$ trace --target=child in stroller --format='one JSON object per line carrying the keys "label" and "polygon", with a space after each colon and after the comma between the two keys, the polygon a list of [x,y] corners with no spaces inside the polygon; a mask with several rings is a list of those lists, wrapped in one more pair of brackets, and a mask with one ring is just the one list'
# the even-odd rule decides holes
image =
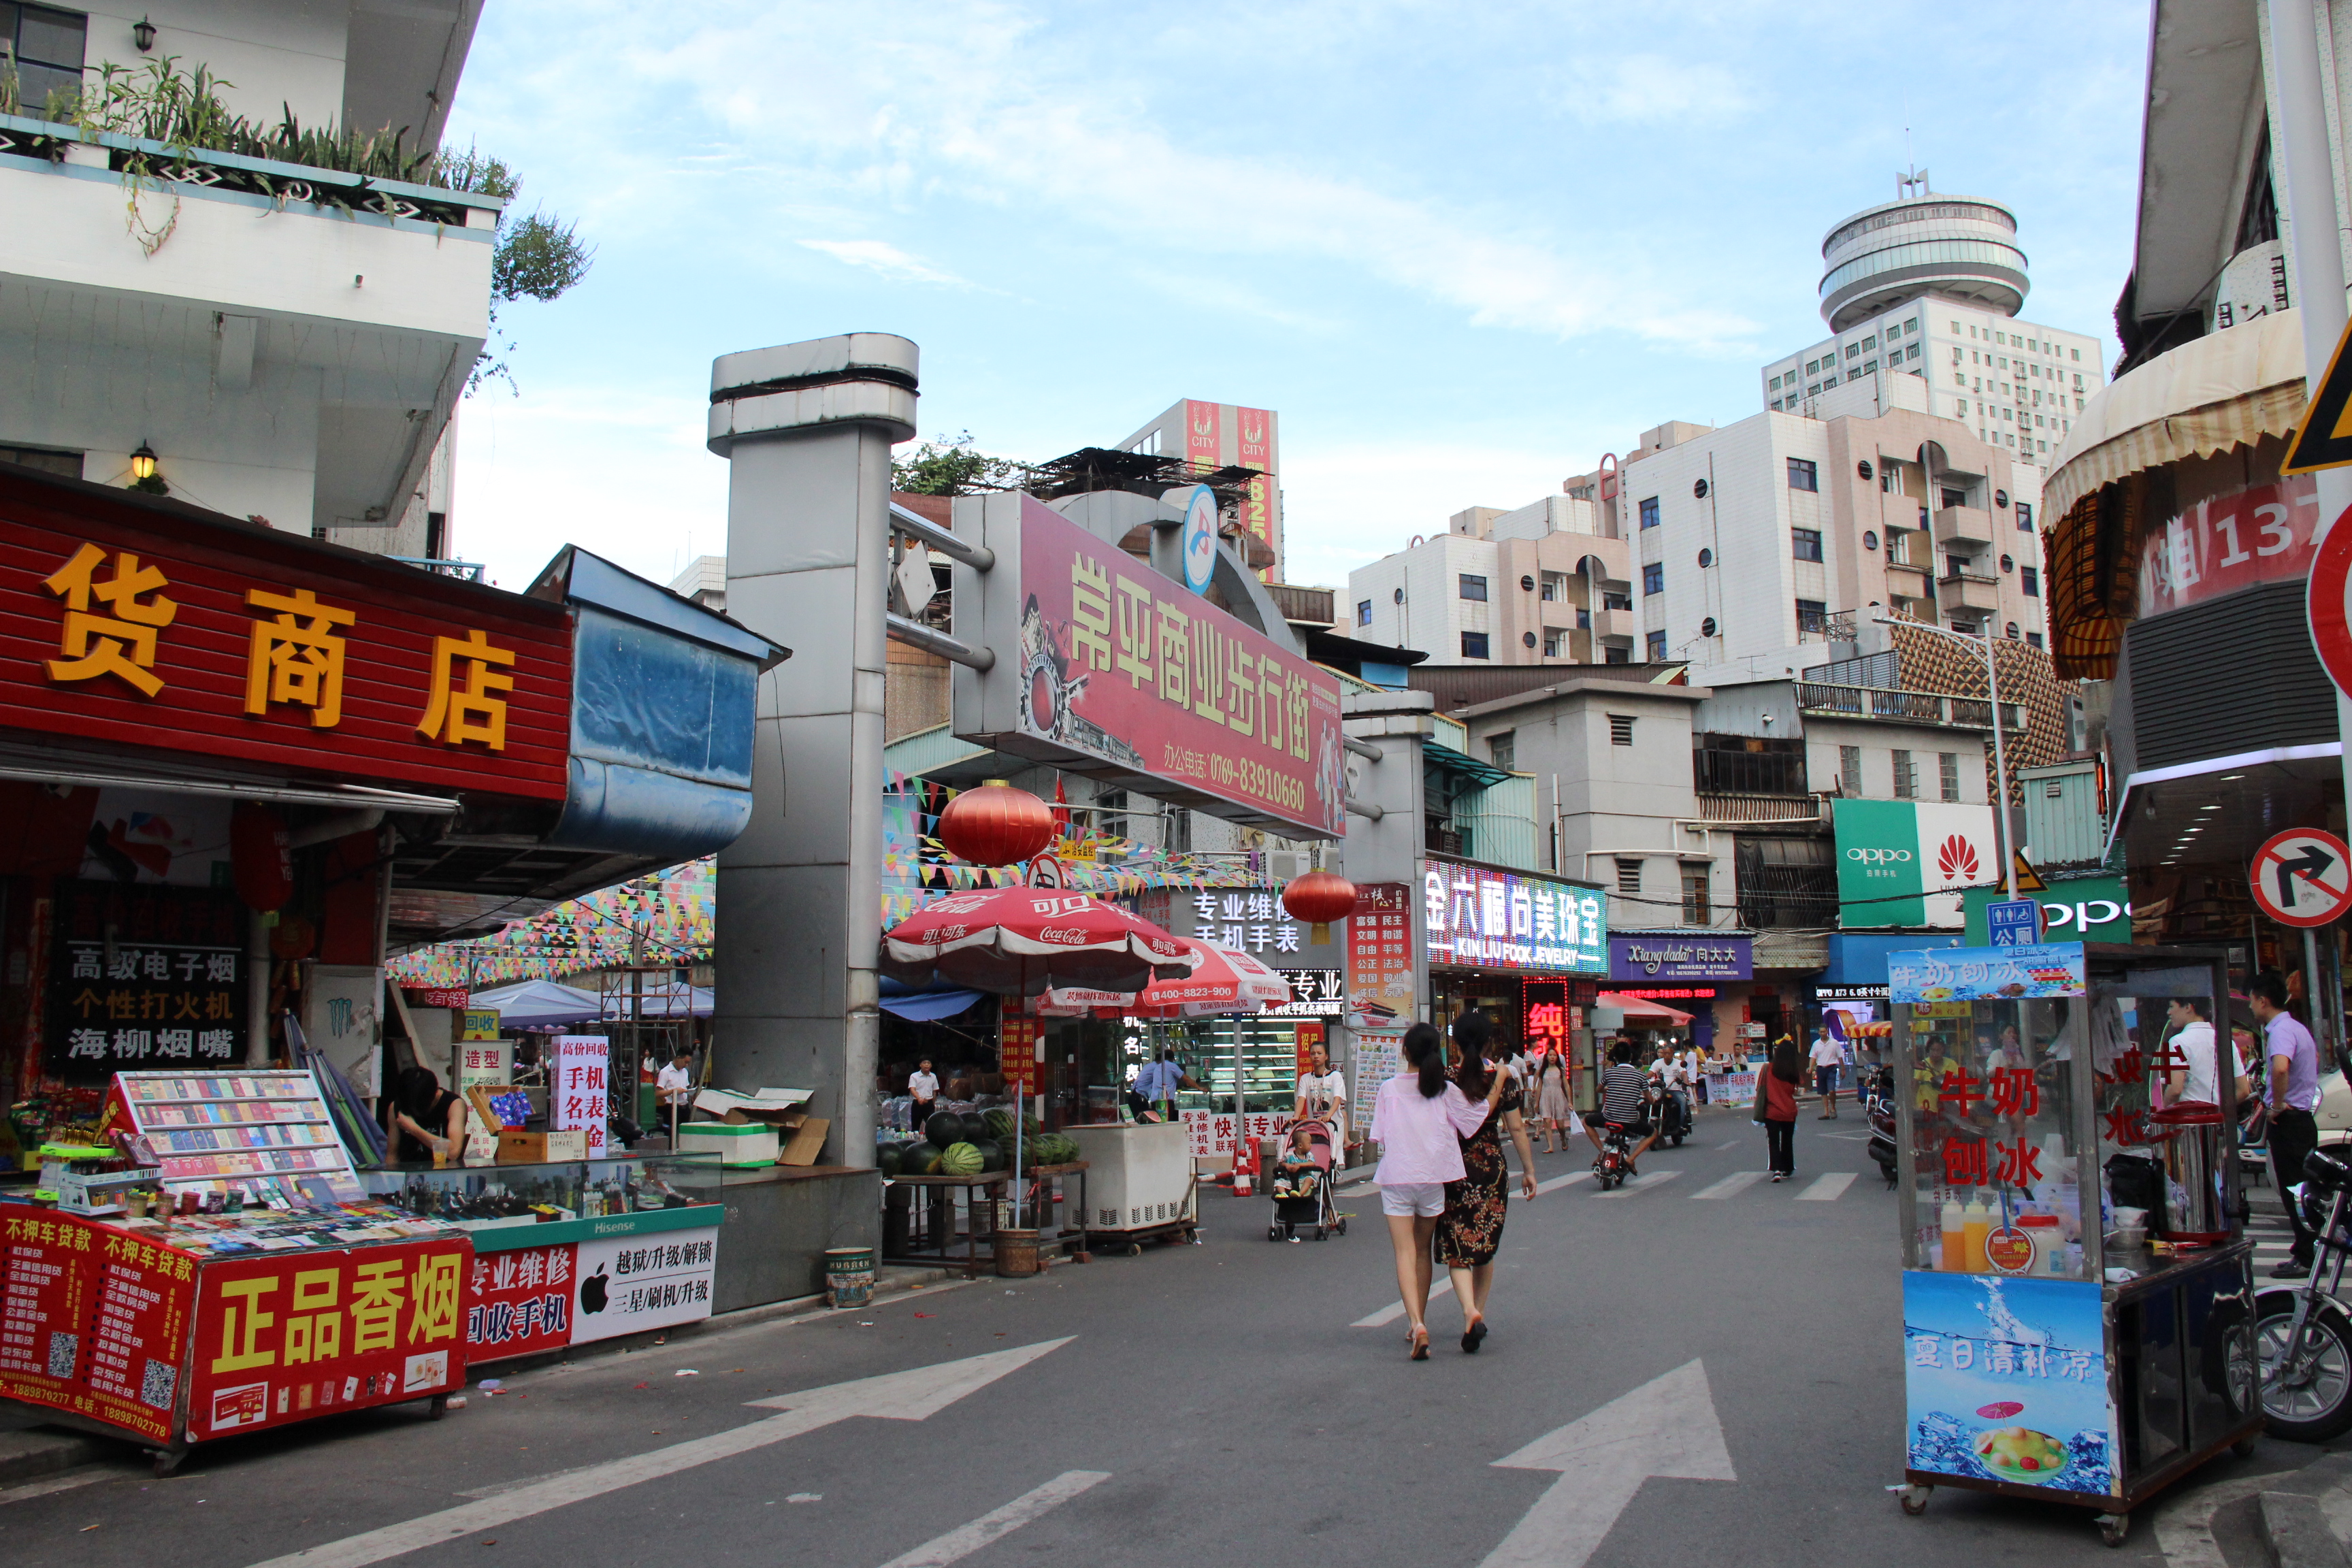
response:
{"label": "child in stroller", "polygon": [[1297,1242],[1297,1228],[1311,1226],[1318,1242],[1333,1232],[1345,1233],[1345,1217],[1337,1213],[1331,1195],[1329,1173],[1333,1161],[1330,1126],[1321,1121],[1305,1120],[1292,1125],[1287,1144],[1276,1166],[1268,1189],[1276,1210],[1268,1233],[1270,1240]]}

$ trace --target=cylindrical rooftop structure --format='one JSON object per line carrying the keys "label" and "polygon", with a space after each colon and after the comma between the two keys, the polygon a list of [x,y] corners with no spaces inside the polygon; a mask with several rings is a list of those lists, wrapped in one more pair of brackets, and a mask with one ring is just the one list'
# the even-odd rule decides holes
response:
{"label": "cylindrical rooftop structure", "polygon": [[2015,243],[2017,225],[2013,214],[1998,203],[1961,196],[1926,194],[1869,208],[1835,226],[1823,241],[1824,274],[1820,286],[1821,313],[1832,331],[1840,331],[1912,299],[1929,294],[1961,300],[2008,317],[2017,315],[2030,289],[2025,255]]}

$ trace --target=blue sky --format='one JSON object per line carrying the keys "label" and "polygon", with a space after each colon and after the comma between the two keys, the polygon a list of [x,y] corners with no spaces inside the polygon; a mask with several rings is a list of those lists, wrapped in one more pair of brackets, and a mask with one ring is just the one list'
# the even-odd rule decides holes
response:
{"label": "blue sky", "polygon": [[1758,364],[1823,335],[1815,303],[1822,236],[1840,216],[1893,196],[1906,146],[1938,190],[1993,196],[2017,211],[2034,283],[2027,318],[2112,338],[2111,308],[2129,266],[2148,12],[2145,4],[1675,3],[1615,4],[1024,5],[989,0],[694,5],[492,0],[471,53],[451,126],[523,173],[523,201],[575,219],[598,255],[586,282],[557,303],[510,308],[519,394],[493,387],[465,405],[457,503],[459,552],[517,588],[567,541],[660,579],[725,543],[725,465],[701,447],[710,360],[718,353],[862,329],[902,332],[921,345],[923,434],[972,432],[984,449],[1034,459],[1117,439],[1184,395],[1278,409],[1291,582],[1329,584],[1466,505],[1523,506],[1667,418],[1724,423],[1755,411]]}

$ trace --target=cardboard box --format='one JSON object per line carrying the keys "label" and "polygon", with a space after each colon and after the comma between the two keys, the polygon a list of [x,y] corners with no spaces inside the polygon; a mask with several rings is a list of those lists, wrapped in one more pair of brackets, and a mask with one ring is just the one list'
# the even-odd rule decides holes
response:
{"label": "cardboard box", "polygon": [[829,1119],[803,1117],[782,1149],[778,1163],[787,1166],[808,1166],[815,1163],[821,1152],[830,1124]]}
{"label": "cardboard box", "polygon": [[765,1122],[681,1122],[676,1132],[677,1152],[683,1153],[717,1153],[724,1168],[740,1169],[763,1168],[776,1164],[779,1153],[779,1137],[776,1130]]}
{"label": "cardboard box", "polygon": [[583,1130],[533,1131],[509,1128],[499,1133],[498,1159],[499,1163],[540,1163],[585,1160],[587,1156],[587,1131]]}

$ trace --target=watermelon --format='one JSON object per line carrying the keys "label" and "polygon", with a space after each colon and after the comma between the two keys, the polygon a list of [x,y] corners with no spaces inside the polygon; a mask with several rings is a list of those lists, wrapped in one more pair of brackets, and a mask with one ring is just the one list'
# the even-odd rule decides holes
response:
{"label": "watermelon", "polygon": [[1014,1136],[1014,1122],[1011,1112],[1001,1109],[992,1109],[983,1113],[982,1118],[986,1125],[988,1136],[1002,1142],[1010,1142]]}
{"label": "watermelon", "polygon": [[884,1177],[894,1177],[901,1173],[902,1153],[901,1147],[894,1142],[877,1146],[877,1164]]}
{"label": "watermelon", "polygon": [[933,1176],[941,1173],[943,1152],[936,1146],[927,1143],[918,1143],[908,1146],[902,1157],[901,1173]]}
{"label": "watermelon", "polygon": [[925,1135],[935,1147],[943,1150],[965,1140],[964,1118],[954,1112],[943,1110],[933,1114],[925,1124]]}
{"label": "watermelon", "polygon": [[974,1139],[970,1144],[982,1155],[982,1172],[998,1172],[1006,1169],[1009,1163],[1009,1145],[1001,1144],[993,1139]]}
{"label": "watermelon", "polygon": [[958,1142],[945,1150],[940,1160],[940,1173],[958,1176],[980,1175],[983,1169],[983,1157],[979,1148],[969,1142]]}

